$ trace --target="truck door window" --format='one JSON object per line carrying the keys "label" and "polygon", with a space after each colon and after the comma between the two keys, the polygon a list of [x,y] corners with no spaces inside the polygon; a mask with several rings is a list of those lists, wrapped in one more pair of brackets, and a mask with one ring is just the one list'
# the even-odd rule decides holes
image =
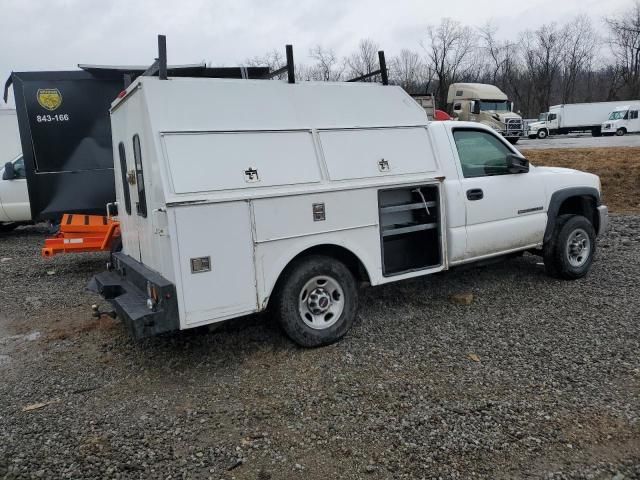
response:
{"label": "truck door window", "polygon": [[507,155],[512,153],[497,137],[490,133],[477,130],[462,130],[458,129],[453,133],[464,177],[469,178],[487,176],[508,174]]}
{"label": "truck door window", "polygon": [[638,119],[638,111],[630,111],[630,119]]}
{"label": "truck door window", "polygon": [[127,179],[127,167],[125,147],[123,142],[120,142],[118,147],[120,164],[121,176],[123,192],[126,213],[129,215],[131,214],[131,205],[129,185]]}
{"label": "truck door window", "polygon": [[146,218],[147,214],[147,207],[142,163],[141,158],[141,150],[139,137],[137,134],[133,136],[133,147],[135,164],[136,174],[136,180],[138,195],[138,202],[136,206],[137,213],[138,215]]}
{"label": "truck door window", "polygon": [[557,114],[549,114],[547,118],[548,121],[552,121],[556,119],[557,118]]}
{"label": "truck door window", "polygon": [[26,172],[25,168],[24,159],[25,158],[21,157],[16,161],[14,163],[15,179],[22,179],[26,178]]}

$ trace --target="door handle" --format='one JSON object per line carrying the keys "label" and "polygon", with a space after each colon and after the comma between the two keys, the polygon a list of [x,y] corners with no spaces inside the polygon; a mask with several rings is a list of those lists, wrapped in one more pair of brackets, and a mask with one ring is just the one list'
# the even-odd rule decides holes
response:
{"label": "door handle", "polygon": [[483,199],[484,195],[482,189],[471,189],[466,191],[466,193],[468,200],[472,201],[479,200]]}

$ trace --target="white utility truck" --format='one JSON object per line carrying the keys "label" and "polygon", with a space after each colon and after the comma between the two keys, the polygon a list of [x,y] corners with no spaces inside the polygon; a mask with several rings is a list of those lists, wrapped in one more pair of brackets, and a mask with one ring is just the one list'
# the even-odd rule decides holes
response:
{"label": "white utility truck", "polygon": [[550,107],[549,111],[541,114],[538,122],[533,122],[529,124],[527,134],[530,139],[538,138],[542,139],[546,138],[550,135],[562,134],[566,134],[578,132],[591,132],[592,136],[600,136],[602,133],[602,124],[617,107],[629,105],[630,101],[622,102],[606,102],[584,103],[557,105]]}
{"label": "white utility truck", "polygon": [[629,104],[617,107],[616,109],[612,111],[608,118],[609,119],[602,124],[602,131],[603,135],[612,135],[623,136],[628,133],[635,133],[640,132],[640,120],[639,115],[640,107],[640,103],[636,104]]}
{"label": "white utility truck", "polygon": [[21,224],[31,222],[31,215],[25,170],[24,160],[21,154],[21,146],[15,109],[0,109],[0,232],[9,231]]}
{"label": "white utility truck", "polygon": [[358,284],[380,285],[439,272],[460,265],[528,251],[542,254],[548,273],[571,280],[585,276],[592,263],[598,235],[607,225],[607,207],[602,206],[599,177],[572,169],[534,167],[496,131],[482,124],[454,121],[429,123],[424,109],[399,87],[367,83],[282,82],[274,81],[140,76],[112,104],[111,117],[117,201],[123,244],[122,252],[113,253],[107,271],[94,277],[90,286],[109,300],[136,337],[212,324],[271,308],[292,340],[305,347],[325,345],[341,338],[351,327],[358,309]]}

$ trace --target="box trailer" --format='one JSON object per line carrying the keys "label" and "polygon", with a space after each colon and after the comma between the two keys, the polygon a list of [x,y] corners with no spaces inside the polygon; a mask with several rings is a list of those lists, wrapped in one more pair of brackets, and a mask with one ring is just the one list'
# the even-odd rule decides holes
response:
{"label": "box trailer", "polygon": [[622,106],[629,105],[630,101],[600,102],[556,105],[549,108],[549,112],[541,114],[539,121],[530,123],[528,126],[527,134],[529,138],[545,138],[550,135],[574,133],[579,132],[591,132],[593,136],[600,136],[602,133],[602,125],[604,121],[608,119],[611,113],[617,108]]}
{"label": "box trailer", "polygon": [[598,177],[587,173],[531,166],[505,138],[486,125],[460,121],[429,122],[424,109],[399,87],[368,83],[295,82],[291,56],[287,54],[288,83],[278,81],[171,78],[164,75],[138,77],[110,107],[117,197],[123,250],[112,254],[107,271],[96,275],[89,286],[113,304],[114,310],[136,337],[193,328],[271,309],[294,342],[307,347],[325,345],[341,338],[351,328],[357,313],[359,284],[380,285],[439,272],[460,265],[530,250],[542,256],[549,274],[570,280],[586,275],[593,259],[596,237],[607,225],[607,208],[601,204]]}

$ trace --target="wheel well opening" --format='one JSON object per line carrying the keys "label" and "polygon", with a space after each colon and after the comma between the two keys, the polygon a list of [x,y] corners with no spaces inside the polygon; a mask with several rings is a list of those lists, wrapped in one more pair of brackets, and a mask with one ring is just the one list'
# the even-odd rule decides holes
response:
{"label": "wheel well opening", "polygon": [[281,272],[270,296],[270,300],[278,290],[284,276],[290,267],[302,258],[313,255],[322,255],[334,258],[339,261],[345,264],[345,265],[359,282],[370,282],[370,278],[366,269],[363,264],[357,256],[349,250],[343,247],[335,245],[318,245],[307,249],[296,255],[286,266]]}
{"label": "wheel well opening", "polygon": [[561,204],[558,212],[558,216],[568,214],[581,215],[587,218],[592,224],[597,231],[599,227],[598,223],[600,217],[596,214],[597,208],[596,200],[593,197],[584,195],[585,196],[576,196],[568,198]]}

